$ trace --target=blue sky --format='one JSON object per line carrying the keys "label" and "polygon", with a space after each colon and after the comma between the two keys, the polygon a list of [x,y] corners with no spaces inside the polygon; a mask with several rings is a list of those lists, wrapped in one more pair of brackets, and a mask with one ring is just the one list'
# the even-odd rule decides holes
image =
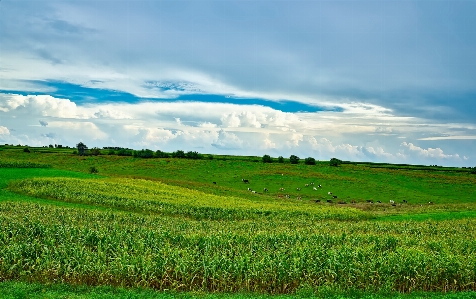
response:
{"label": "blue sky", "polygon": [[476,166],[476,82],[476,1],[284,1],[25,1],[1,0],[0,5],[0,143],[37,145],[60,144],[73,146],[81,140],[89,146],[123,146],[138,149],[145,148],[173,151],[178,149],[220,154],[288,156],[292,154],[324,160],[334,157],[347,160],[464,166]]}

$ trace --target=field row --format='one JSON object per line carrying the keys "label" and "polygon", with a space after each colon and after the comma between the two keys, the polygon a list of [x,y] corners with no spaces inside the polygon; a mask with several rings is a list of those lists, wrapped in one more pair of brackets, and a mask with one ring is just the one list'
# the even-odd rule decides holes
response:
{"label": "field row", "polygon": [[[475,219],[449,222],[407,222],[398,227],[391,223],[376,223],[365,221],[357,223],[326,221],[313,225],[311,220],[302,219],[302,223],[287,224],[265,220],[252,223],[245,221],[196,221],[169,217],[147,216],[124,213],[62,208],[24,203],[1,203],[0,208],[0,275],[3,279],[25,279],[42,282],[54,281],[72,283],[150,287],[162,290],[198,291],[288,293],[303,287],[327,287],[335,290],[392,291],[426,291],[475,290],[476,272],[476,246]],[[287,225],[293,225],[293,230],[282,229]]]}

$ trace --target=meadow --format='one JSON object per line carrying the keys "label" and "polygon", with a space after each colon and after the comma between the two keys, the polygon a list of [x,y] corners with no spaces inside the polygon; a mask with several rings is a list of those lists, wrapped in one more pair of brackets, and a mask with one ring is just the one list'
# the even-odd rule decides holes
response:
{"label": "meadow", "polygon": [[[236,296],[314,296],[334,298],[373,296],[403,298],[458,296],[473,298],[476,287],[476,211],[474,187],[476,176],[465,169],[450,168],[360,164],[349,163],[333,167],[325,160],[313,165],[282,163],[262,163],[259,157],[216,156],[212,159],[138,158],[113,155],[77,156],[69,149],[23,152],[23,148],[7,147],[0,151],[0,281],[7,283],[25,283],[29,286],[58,284],[114,287],[171,292],[185,296]],[[90,174],[91,166],[98,170],[97,174]]]}

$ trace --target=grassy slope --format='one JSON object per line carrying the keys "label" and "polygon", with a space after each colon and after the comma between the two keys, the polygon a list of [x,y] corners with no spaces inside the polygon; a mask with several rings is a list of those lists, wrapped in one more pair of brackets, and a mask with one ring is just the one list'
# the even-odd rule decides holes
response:
{"label": "grassy slope", "polygon": [[[476,199],[473,189],[476,176],[457,172],[434,172],[368,168],[364,166],[344,165],[338,168],[330,167],[323,162],[315,166],[280,164],[267,164],[236,160],[227,160],[199,161],[172,159],[138,159],[114,156],[82,157],[70,155],[70,150],[55,154],[25,153],[18,150],[0,150],[0,159],[22,160],[50,164],[53,169],[0,169],[0,200],[18,200],[39,202],[58,205],[72,205],[67,203],[41,200],[3,190],[9,180],[36,177],[62,177],[85,178],[98,177],[87,174],[89,167],[94,166],[98,168],[101,175],[155,179],[173,185],[181,186],[217,195],[230,195],[254,199],[258,196],[264,200],[277,198],[280,186],[286,188],[285,193],[293,197],[301,196],[305,199],[328,199],[327,191],[331,191],[347,201],[354,199],[361,201],[368,199],[381,200],[386,203],[390,198],[399,201],[407,199],[411,204],[391,207],[387,204],[377,205],[359,204],[354,206],[373,213],[383,220],[390,221],[424,220],[428,219],[441,220],[465,218],[471,218],[476,216],[473,203]],[[55,286],[46,288],[51,297],[58,296],[74,297],[74,290],[58,291]],[[421,295],[414,294],[409,297],[402,295],[394,295],[388,298],[425,298],[442,296],[428,293]],[[261,191],[265,186],[270,190],[269,194],[253,195],[245,189],[249,187]],[[308,181],[325,186],[322,190],[316,191],[303,187]],[[456,298],[474,298],[474,293],[458,293]],[[167,298],[168,294],[152,293],[151,298]],[[107,292],[98,291],[97,298],[107,298]],[[241,182],[241,178],[248,178],[252,184],[246,185]],[[8,284],[3,284],[2,293],[7,294]],[[28,294],[31,285],[28,284],[17,289],[24,288]],[[433,206],[423,205],[429,201],[436,202]],[[89,207],[86,205],[72,204],[76,207]],[[247,298],[247,295],[237,295],[237,298]],[[295,187],[301,187],[302,191],[296,191]],[[133,291],[127,296],[136,296]],[[443,298],[451,298],[451,294]],[[218,185],[212,185],[213,180]],[[197,296],[192,294],[190,298]]]}

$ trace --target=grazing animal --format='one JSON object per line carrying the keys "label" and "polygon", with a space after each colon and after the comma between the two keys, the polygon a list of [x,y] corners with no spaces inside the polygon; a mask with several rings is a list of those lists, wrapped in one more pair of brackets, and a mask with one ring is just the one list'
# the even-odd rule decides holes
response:
{"label": "grazing animal", "polygon": [[366,200],[367,203],[374,203],[373,200]]}
{"label": "grazing animal", "polygon": [[407,200],[403,200],[403,203],[408,203],[408,201]]}
{"label": "grazing animal", "polygon": [[268,189],[266,188],[263,189],[264,192],[268,192]]}
{"label": "grazing animal", "polygon": [[300,196],[297,197],[298,200],[302,200],[302,197]]}
{"label": "grazing animal", "polygon": [[434,203],[431,201],[429,202],[427,203],[431,205]]}
{"label": "grazing animal", "polygon": [[316,202],[314,203],[320,203],[322,201],[318,199],[314,201]]}
{"label": "grazing animal", "polygon": [[308,187],[309,185],[310,184],[305,184],[305,187]]}
{"label": "grazing animal", "polygon": [[300,191],[302,189],[300,188],[296,188],[297,191]]}
{"label": "grazing animal", "polygon": [[247,179],[243,179],[241,180],[245,183],[249,183],[249,180]]}
{"label": "grazing animal", "polygon": [[257,193],[257,192],[253,190],[254,191],[250,191],[253,193]]}
{"label": "grazing animal", "polygon": [[328,195],[332,195],[332,192],[328,192]]}
{"label": "grazing animal", "polygon": [[390,200],[390,201],[391,204],[395,204],[395,201],[394,200]]}
{"label": "grazing animal", "polygon": [[377,202],[378,203],[382,203],[379,199]]}
{"label": "grazing animal", "polygon": [[284,188],[280,188],[280,191],[284,191],[285,189]]}
{"label": "grazing animal", "polygon": [[327,200],[327,203],[332,203],[332,200]]}
{"label": "grazing animal", "polygon": [[319,188],[323,187],[319,184],[318,187]]}
{"label": "grazing animal", "polygon": [[279,194],[278,197],[281,198],[284,196],[281,194]]}
{"label": "grazing animal", "polygon": [[252,189],[251,188],[247,188],[248,191],[252,191]]}
{"label": "grazing animal", "polygon": [[339,201],[338,204],[348,204],[344,201]]}
{"label": "grazing animal", "polygon": [[311,182],[310,185],[314,185],[314,182]]}
{"label": "grazing animal", "polygon": [[213,184],[216,184],[216,182],[213,182]]}
{"label": "grazing animal", "polygon": [[354,200],[352,200],[351,203],[355,204],[357,202]]}
{"label": "grazing animal", "polygon": [[338,197],[335,195],[331,196],[335,199]]}
{"label": "grazing animal", "polygon": [[290,195],[286,194],[288,195],[285,195],[286,198],[290,198]]}
{"label": "grazing animal", "polygon": [[395,207],[397,205],[395,203],[391,205]]}
{"label": "grazing animal", "polygon": [[313,190],[317,191],[317,188],[315,187],[313,187]]}

